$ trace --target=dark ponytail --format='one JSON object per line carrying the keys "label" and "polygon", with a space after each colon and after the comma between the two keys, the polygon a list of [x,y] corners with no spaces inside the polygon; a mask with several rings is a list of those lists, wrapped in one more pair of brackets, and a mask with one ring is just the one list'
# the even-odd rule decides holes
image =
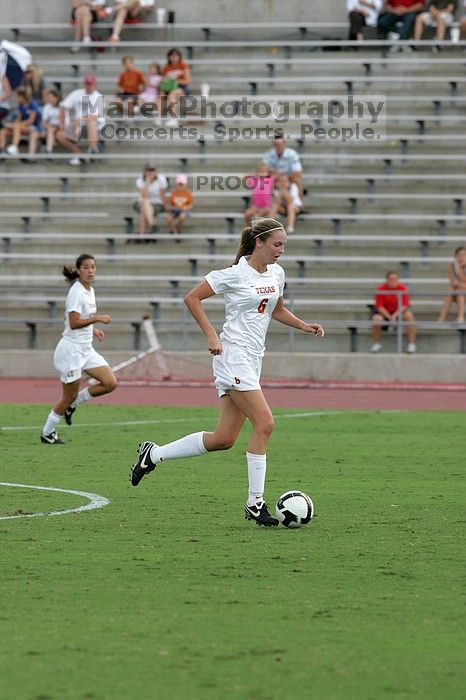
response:
{"label": "dark ponytail", "polygon": [[94,256],[87,254],[81,254],[76,260],[74,268],[67,266],[63,266],[62,273],[65,278],[70,282],[78,279],[79,275],[78,271],[85,260],[95,260]]}
{"label": "dark ponytail", "polygon": [[234,264],[238,263],[241,257],[251,254],[255,247],[255,243],[257,238],[263,241],[266,241],[274,230],[283,229],[282,224],[277,220],[270,218],[261,218],[255,220],[249,225],[244,228],[241,235],[240,245],[238,249]]}

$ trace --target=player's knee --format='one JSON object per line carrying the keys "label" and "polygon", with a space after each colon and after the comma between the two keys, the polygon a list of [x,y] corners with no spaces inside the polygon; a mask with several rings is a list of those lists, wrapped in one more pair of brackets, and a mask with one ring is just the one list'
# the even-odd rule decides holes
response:
{"label": "player's knee", "polygon": [[116,377],[113,377],[113,378],[107,381],[104,385],[107,391],[107,393],[110,393],[114,391],[117,387],[118,383]]}
{"label": "player's knee", "polygon": [[267,437],[271,437],[270,436],[274,430],[275,424],[274,420],[272,416],[266,418],[262,421],[258,427],[259,431],[264,435]]}

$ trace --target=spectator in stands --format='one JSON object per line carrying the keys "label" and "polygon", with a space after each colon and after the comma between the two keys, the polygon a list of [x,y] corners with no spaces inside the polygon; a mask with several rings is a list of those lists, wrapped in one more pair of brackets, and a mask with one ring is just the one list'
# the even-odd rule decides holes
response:
{"label": "spectator in stands", "polygon": [[[100,103],[103,107],[103,96],[96,90],[96,78],[93,74],[84,75],[83,87],[71,92],[60,104],[60,112],[59,129],[56,136],[57,142],[73,153],[73,157],[69,161],[69,165],[79,166],[81,152],[78,144],[84,127],[87,131],[88,147],[88,154],[98,153],[98,144],[99,130],[104,123],[104,116],[99,116],[96,106]],[[89,109],[92,104],[93,110]]]}
{"label": "spectator in stands", "polygon": [[293,149],[286,146],[283,134],[279,133],[273,138],[273,147],[264,154],[263,163],[268,167],[271,174],[277,175],[280,173],[287,174],[291,181],[297,184],[301,195],[302,195],[302,167],[298,153]]}
{"label": "spectator in stands", "polygon": [[376,292],[374,300],[374,309],[372,313],[372,341],[371,352],[376,353],[380,351],[382,346],[380,342],[382,330],[387,330],[391,326],[396,326],[400,317],[403,321],[409,323],[406,327],[406,334],[408,342],[406,350],[409,353],[416,353],[416,329],[413,324],[414,320],[414,316],[410,308],[410,300],[407,286],[400,282],[398,273],[390,270],[386,275],[386,282],[378,286]]}
{"label": "spectator in stands", "polygon": [[[460,39],[462,39],[466,38],[466,14],[465,14],[461,17],[460,22]],[[466,11],[466,0],[464,0],[463,5],[463,6]]]}
{"label": "spectator in stands", "polygon": [[349,40],[355,40],[362,41],[364,38],[363,30],[365,26],[376,27],[378,16],[383,4],[383,0],[347,0],[347,11],[349,15],[350,26],[349,31]]}
{"label": "spectator in stands", "polygon": [[303,205],[300,195],[298,186],[295,182],[291,182],[288,176],[282,173],[276,178],[273,203],[270,214],[270,218],[276,219],[278,214],[282,215],[287,217],[287,234],[294,234],[296,218],[298,214],[302,211]]}
{"label": "spectator in stands", "polygon": [[42,110],[42,120],[39,130],[34,130],[30,133],[29,142],[29,155],[36,154],[38,142],[40,138],[45,138],[45,152],[51,154],[56,144],[56,136],[59,128],[60,110],[59,104],[60,100],[60,95],[57,89],[51,89],[47,91],[46,102]]}
{"label": "spectator in stands", "polygon": [[138,98],[139,107],[145,104],[152,104],[157,106],[157,115],[160,116],[160,110],[159,87],[161,80],[161,66],[157,63],[151,63],[148,67],[148,71],[145,78],[146,88],[143,92],[141,92]]}
{"label": "spectator in stands", "polygon": [[146,162],[142,175],[137,178],[136,183],[136,187],[138,191],[138,199],[135,204],[135,208],[139,213],[139,224],[138,231],[141,239],[131,239],[127,242],[142,242],[142,238],[148,233],[153,233],[157,231],[156,218],[158,214],[165,211],[167,183],[166,177],[162,174],[158,174],[155,165]]}
{"label": "spectator in stands", "polygon": [[119,0],[113,9],[114,17],[114,23],[110,40],[110,42],[119,42],[122,28],[125,22],[132,21],[143,21],[147,15],[153,8],[155,4],[155,0]]}
{"label": "spectator in stands", "polygon": [[117,101],[121,102],[132,99],[136,103],[140,93],[146,86],[146,81],[143,73],[134,67],[134,60],[132,56],[124,56],[122,62],[124,69],[119,76],[118,83]]}
{"label": "spectator in stands", "polygon": [[167,221],[169,228],[171,234],[180,234],[182,226],[193,207],[193,195],[188,186],[188,179],[185,174],[181,173],[176,176],[175,183],[175,187],[170,194],[168,200],[166,209],[167,213]]}
{"label": "spectator in stands", "polygon": [[254,218],[259,217],[269,217],[273,202],[272,198],[275,176],[270,173],[267,165],[261,164],[255,173],[245,176],[244,180],[251,191],[250,201],[249,205],[243,214],[247,224]]}
{"label": "spectator in stands", "polygon": [[10,100],[14,90],[22,84],[24,79],[24,72],[26,68],[32,61],[32,57],[28,50],[19,44],[5,40],[0,40],[0,127],[2,122],[9,114],[11,110]]}
{"label": "spectator in stands", "polygon": [[451,26],[454,21],[454,15],[457,9],[457,0],[428,0],[426,11],[417,15],[415,22],[414,34],[414,38],[417,42],[422,38],[423,32],[425,27],[436,27],[436,40],[440,41],[444,40],[446,28]]}
{"label": "spectator in stands", "polygon": [[32,99],[41,104],[45,103],[46,90],[42,68],[36,64],[30,64],[26,69],[24,77],[24,85],[29,87],[31,91]]}
{"label": "spectator in stands", "polygon": [[173,48],[167,52],[167,62],[162,71],[162,80],[159,86],[161,96],[167,100],[169,119],[168,117],[167,126],[177,126],[178,103],[182,95],[188,95],[190,91],[191,75],[191,70],[188,64],[183,59],[182,54],[177,48]]}
{"label": "spectator in stands", "polygon": [[[74,42],[81,42],[85,46],[89,46],[92,42],[90,34],[91,25],[99,21],[99,19],[105,19],[107,16],[105,5],[105,0],[71,0],[72,11],[71,15],[71,19],[75,27]],[[73,46],[70,50],[75,53],[79,50],[79,46]]]}
{"label": "spectator in stands", "polygon": [[[466,248],[461,246],[456,249],[454,255],[454,260],[448,265],[448,274],[450,286],[450,294],[445,298],[441,312],[437,321],[446,321],[452,303],[457,303],[457,316],[456,321],[460,323],[465,323],[466,285]],[[463,292],[463,294],[457,294],[454,292]]]}
{"label": "spectator in stands", "polygon": [[19,87],[16,91],[16,97],[18,105],[18,117],[12,122],[4,126],[0,131],[0,150],[2,153],[5,149],[6,142],[11,136],[11,145],[5,150],[9,155],[15,157],[19,156],[19,144],[22,137],[28,137],[33,130],[39,130],[41,119],[41,108],[39,104],[31,99],[30,89],[27,87]]}
{"label": "spectator in stands", "polygon": [[397,31],[401,40],[406,40],[410,38],[417,14],[423,10],[425,2],[416,0],[386,0],[383,11],[379,16],[377,24],[379,38],[386,39],[388,33],[392,31],[396,28],[398,23],[402,23],[400,27]]}

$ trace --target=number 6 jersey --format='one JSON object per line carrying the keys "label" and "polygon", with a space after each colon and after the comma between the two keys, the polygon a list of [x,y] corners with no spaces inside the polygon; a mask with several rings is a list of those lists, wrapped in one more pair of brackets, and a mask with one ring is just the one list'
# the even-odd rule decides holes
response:
{"label": "number 6 jersey", "polygon": [[251,354],[262,357],[265,350],[265,338],[273,311],[279,298],[283,295],[285,280],[285,274],[283,268],[277,263],[268,265],[266,272],[260,273],[250,266],[246,256],[240,258],[238,264],[220,270],[212,271],[205,275],[205,279],[215,293],[224,295],[225,307],[225,322],[219,339],[244,347]]}

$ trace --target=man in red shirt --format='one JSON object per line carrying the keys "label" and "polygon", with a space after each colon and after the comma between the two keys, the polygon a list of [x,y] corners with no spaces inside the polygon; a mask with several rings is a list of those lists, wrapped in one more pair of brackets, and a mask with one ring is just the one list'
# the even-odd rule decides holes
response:
{"label": "man in red shirt", "polygon": [[401,28],[397,29],[400,35],[400,39],[405,40],[410,38],[412,30],[417,14],[424,9],[425,2],[416,0],[386,0],[383,11],[379,16],[377,25],[379,38],[386,39],[387,33],[394,30],[398,22],[401,22]]}
{"label": "man in red shirt", "polygon": [[[387,330],[390,325],[396,325],[400,316],[404,322],[414,323],[414,316],[410,309],[410,300],[407,286],[400,282],[398,273],[394,271],[388,271],[386,275],[386,282],[378,286],[376,292],[374,299],[374,305],[375,309],[372,316],[373,323],[372,330],[372,343],[371,352],[376,353],[380,351],[382,346],[380,342],[382,330]],[[416,352],[416,329],[414,325],[406,325],[406,334],[408,342],[406,351],[412,353]]]}

